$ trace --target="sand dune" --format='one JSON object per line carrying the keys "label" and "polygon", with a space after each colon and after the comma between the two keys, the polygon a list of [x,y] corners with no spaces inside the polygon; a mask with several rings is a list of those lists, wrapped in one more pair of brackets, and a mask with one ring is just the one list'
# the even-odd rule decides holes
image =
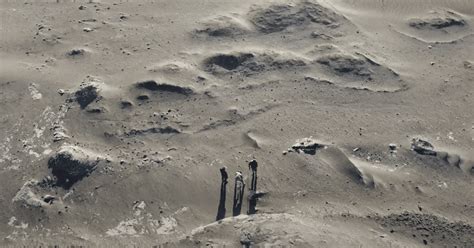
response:
{"label": "sand dune", "polygon": [[[472,66],[474,59],[474,5],[471,0],[389,1],[378,0],[174,1],[5,1],[0,2],[0,179],[1,185],[0,246],[183,247],[474,247],[474,190],[472,186],[474,171],[474,92]],[[222,182],[220,169],[225,166],[229,179]],[[253,159],[258,162],[258,174],[252,174]],[[242,196],[234,189],[244,189]]]}

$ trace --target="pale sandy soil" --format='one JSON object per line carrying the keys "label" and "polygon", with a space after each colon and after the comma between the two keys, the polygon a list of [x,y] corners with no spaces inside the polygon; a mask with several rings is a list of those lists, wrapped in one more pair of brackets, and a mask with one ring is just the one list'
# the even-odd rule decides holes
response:
{"label": "pale sandy soil", "polygon": [[[470,0],[406,0],[218,1],[78,1],[2,1],[0,10],[0,246],[46,246],[149,247],[161,245],[165,247],[402,247],[474,247],[474,83],[474,3]],[[247,164],[252,158],[258,161],[258,190],[262,192],[255,215],[246,215],[248,205],[245,200],[240,217],[231,217],[235,171],[242,171],[247,185],[245,195],[247,200],[250,173]],[[219,169],[225,165],[230,176],[226,191],[226,218],[216,223],[221,183]]]}

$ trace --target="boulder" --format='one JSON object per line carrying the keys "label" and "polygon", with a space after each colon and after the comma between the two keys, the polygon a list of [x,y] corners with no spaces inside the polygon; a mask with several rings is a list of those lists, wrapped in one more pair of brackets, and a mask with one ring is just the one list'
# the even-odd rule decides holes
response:
{"label": "boulder", "polygon": [[434,151],[434,146],[430,143],[427,141],[423,140],[419,138],[414,138],[412,139],[411,148],[412,150],[419,154],[424,155],[436,156],[438,152]]}
{"label": "boulder", "polygon": [[311,138],[302,138],[304,139],[297,140],[297,142],[290,148],[293,150],[297,152],[304,153],[312,155],[315,155],[317,150],[323,149],[327,148],[327,146],[319,143],[315,140]]}
{"label": "boulder", "polygon": [[62,187],[66,189],[70,188],[73,184],[87,176],[96,169],[96,167],[101,160],[105,159],[91,151],[75,146],[66,145],[60,148],[60,149],[55,155],[50,158],[48,162],[48,166],[51,170],[56,179],[55,185]]}
{"label": "boulder", "polygon": [[91,83],[87,83],[81,84],[80,88],[74,93],[75,99],[76,102],[80,105],[81,109],[82,109],[86,108],[89,104],[95,101],[100,99],[99,92],[99,88],[97,84],[92,82]]}

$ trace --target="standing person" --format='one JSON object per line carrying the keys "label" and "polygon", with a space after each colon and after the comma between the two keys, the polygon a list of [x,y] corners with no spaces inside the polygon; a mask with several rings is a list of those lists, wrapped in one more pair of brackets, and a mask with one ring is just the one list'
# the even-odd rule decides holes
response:
{"label": "standing person", "polygon": [[226,198],[226,187],[228,180],[228,175],[226,171],[226,167],[225,166],[221,168],[220,167],[221,180],[220,197],[219,201],[218,210],[216,218],[216,221],[223,220],[221,219],[225,218],[226,210],[225,206]]}
{"label": "standing person", "polygon": [[257,170],[258,164],[256,160],[251,160],[249,163],[249,170],[250,168],[252,174],[250,190],[248,197],[249,202],[247,214],[254,214],[256,213],[257,195]]}
{"label": "standing person", "polygon": [[238,171],[237,173],[236,171],[235,182],[234,192],[233,211],[233,216],[237,216],[240,215],[242,206],[242,202],[244,193],[245,184],[243,178],[242,172]]}
{"label": "standing person", "polygon": [[257,189],[257,170],[258,164],[256,160],[251,160],[249,163],[249,170],[251,170],[252,176],[251,181],[250,190],[256,191]]}
{"label": "standing person", "polygon": [[220,170],[222,182],[222,184],[227,184],[228,180],[228,173],[226,171],[226,167],[224,166],[225,167],[221,167]]}

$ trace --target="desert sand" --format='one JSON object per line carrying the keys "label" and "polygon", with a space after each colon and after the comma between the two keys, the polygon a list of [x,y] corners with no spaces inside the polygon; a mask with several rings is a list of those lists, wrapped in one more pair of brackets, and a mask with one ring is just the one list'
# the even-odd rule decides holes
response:
{"label": "desert sand", "polygon": [[[257,1],[182,0],[130,1],[119,0],[69,1],[45,1],[1,0],[0,12],[0,247],[11,247],[266,247],[474,247],[474,2],[470,0],[305,0]],[[241,211],[233,209],[235,174],[242,171],[244,184]],[[256,189],[251,193],[252,173],[247,164],[254,159],[259,163]],[[226,166],[229,177],[227,184],[221,182],[220,168]]]}

